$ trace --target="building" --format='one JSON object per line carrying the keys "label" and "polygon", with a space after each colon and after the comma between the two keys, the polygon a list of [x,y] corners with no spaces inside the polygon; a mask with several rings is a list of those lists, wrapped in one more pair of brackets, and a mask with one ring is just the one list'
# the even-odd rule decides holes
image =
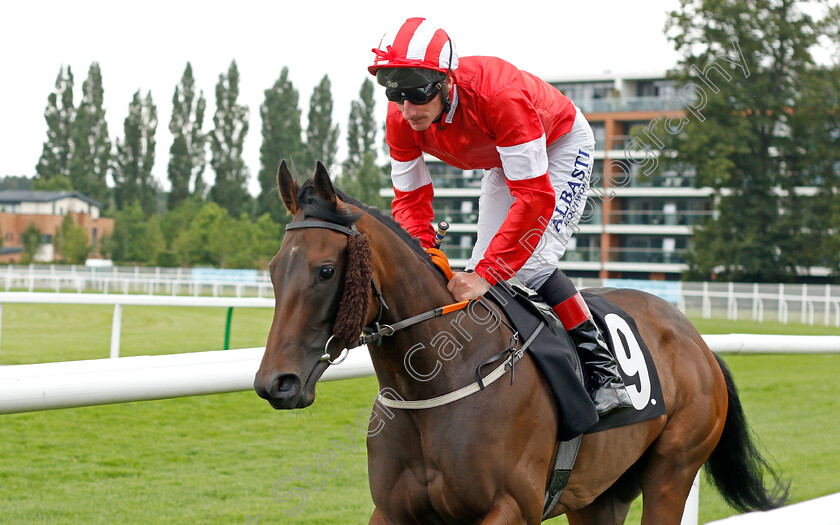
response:
{"label": "building", "polygon": [[0,262],[9,263],[20,262],[22,254],[22,236],[25,229],[31,224],[35,224],[42,233],[42,244],[34,257],[34,261],[49,262],[57,258],[53,241],[60,228],[65,215],[70,213],[78,224],[88,233],[88,240],[91,245],[91,257],[99,256],[102,236],[113,232],[114,219],[101,217],[102,204],[77,192],[67,191],[42,191],[6,190],[0,192],[0,233],[3,239]]}
{"label": "building", "polygon": [[595,164],[593,170],[593,189],[590,194],[592,216],[582,221],[575,246],[564,258],[560,266],[570,274],[606,278],[636,278],[658,280],[678,280],[687,268],[683,255],[688,246],[692,229],[711,213],[712,188],[695,188],[693,176],[666,171],[651,162],[641,162],[639,152],[632,142],[631,133],[635,130],[652,145],[658,140],[644,131],[652,122],[666,115],[681,115],[686,105],[677,97],[675,81],[666,79],[664,72],[621,75],[608,74],[553,80],[549,82],[569,96],[588,118],[596,140]]}
{"label": "building", "polygon": [[[656,170],[649,175],[644,173],[648,167],[634,156],[628,161],[631,129],[640,126],[644,127],[667,112],[679,112],[684,107],[677,99],[674,82],[661,73],[618,75],[609,74],[548,80],[570,98],[584,112],[591,125],[597,142],[589,201],[578,233],[573,236],[560,266],[569,276],[631,279],[678,280],[687,267],[682,255],[688,246],[692,226],[711,213],[709,188],[694,188],[694,177]],[[444,249],[453,265],[461,268],[469,257],[476,235],[476,224],[482,170],[458,170],[427,155],[427,161],[435,189],[434,209],[436,221],[445,220],[451,224]],[[383,197],[393,198],[391,185],[380,192]]]}

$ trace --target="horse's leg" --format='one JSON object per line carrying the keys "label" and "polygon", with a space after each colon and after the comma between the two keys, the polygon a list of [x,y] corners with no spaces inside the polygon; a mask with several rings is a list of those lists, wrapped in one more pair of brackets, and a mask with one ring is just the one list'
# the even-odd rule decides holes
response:
{"label": "horse's leg", "polygon": [[[698,392],[671,417],[662,433],[647,452],[647,462],[642,471],[640,480],[643,497],[643,513],[640,525],[676,524],[680,522],[686,500],[697,472],[708,458],[720,438],[726,406],[726,396],[713,394],[720,388],[714,384],[708,386],[701,384],[698,388]],[[703,399],[705,392],[711,392],[709,398]]]}
{"label": "horse's leg", "polygon": [[622,501],[617,498],[606,498],[600,497],[588,506],[576,511],[571,511],[566,513],[570,525],[588,525],[592,524],[605,525],[623,525],[632,502],[626,502]]}
{"label": "horse's leg", "polygon": [[[511,497],[507,496],[504,500],[496,503],[480,523],[483,525],[516,525],[528,523],[523,515],[516,502]],[[533,523],[538,524],[539,520]]]}
{"label": "horse's leg", "polygon": [[643,512],[640,525],[664,525],[680,523],[686,501],[699,466],[677,466],[675,461],[665,460],[654,464],[643,480]]}
{"label": "horse's leg", "polygon": [[376,507],[369,521],[369,525],[390,525],[391,523],[379,509]]}
{"label": "horse's leg", "polygon": [[639,466],[638,462],[629,470],[614,484],[591,503],[584,508],[566,512],[570,525],[586,525],[590,524],[609,525],[621,525],[625,522],[626,516],[632,503],[641,492],[637,482],[636,470]]}

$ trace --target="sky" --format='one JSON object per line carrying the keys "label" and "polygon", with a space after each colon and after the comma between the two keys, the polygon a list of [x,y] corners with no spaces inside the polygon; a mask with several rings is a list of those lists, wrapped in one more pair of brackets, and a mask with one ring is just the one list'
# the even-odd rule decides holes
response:
{"label": "sky", "polygon": [[[1,2],[0,8],[0,175],[33,175],[46,137],[44,111],[61,65],[70,65],[76,82],[74,102],[81,99],[81,87],[92,61],[101,64],[106,114],[112,142],[123,135],[123,123],[134,92],[151,93],[158,109],[155,176],[167,190],[166,168],[172,137],[168,130],[172,96],[188,61],[192,64],[197,86],[206,96],[205,131],[211,129],[215,103],[214,90],[219,78],[235,59],[240,73],[240,103],[249,106],[251,118],[243,156],[250,171],[249,191],[258,193],[260,129],[259,107],[284,66],[289,67],[289,77],[299,93],[304,126],[313,88],[328,74],[334,103],[333,120],[340,128],[338,160],[342,160],[346,151],[346,129],[351,101],[356,100],[374,57],[372,50],[385,32],[396,30],[407,17],[422,16],[447,30],[460,56],[495,55],[544,78],[604,73],[663,72],[674,65],[678,57],[664,34],[666,13],[678,7],[678,0],[649,0],[631,3],[624,0],[552,1],[512,0],[392,2],[364,0],[229,1],[147,0],[140,2],[85,0]],[[383,121],[386,107],[383,89],[377,86],[376,118]],[[212,184],[212,171],[208,166],[204,177]]]}

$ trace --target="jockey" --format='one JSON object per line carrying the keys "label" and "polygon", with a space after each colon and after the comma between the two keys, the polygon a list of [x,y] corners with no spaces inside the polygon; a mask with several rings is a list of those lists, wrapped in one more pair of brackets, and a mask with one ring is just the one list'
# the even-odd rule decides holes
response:
{"label": "jockey", "polygon": [[497,57],[458,57],[448,33],[418,18],[407,19],[395,34],[385,35],[375,52],[375,63],[368,68],[384,88],[389,102],[385,138],[390,149],[394,197],[392,207],[394,218],[427,248],[434,247],[433,187],[423,154],[427,153],[459,169],[484,169],[479,206],[477,241],[465,272],[456,272],[447,286],[457,301],[481,297],[490,286],[515,275],[527,286],[537,291],[557,314],[576,345],[587,372],[587,386],[599,415],[632,405],[615,362],[591,316],[588,307],[570,279],[557,266],[584,208],[589,187],[595,141],[591,130],[580,110],[553,86]]}

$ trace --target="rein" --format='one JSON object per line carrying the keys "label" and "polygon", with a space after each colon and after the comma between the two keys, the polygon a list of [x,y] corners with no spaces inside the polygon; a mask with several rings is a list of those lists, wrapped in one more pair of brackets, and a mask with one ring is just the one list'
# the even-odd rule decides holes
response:
{"label": "rein", "polygon": [[[523,356],[525,351],[546,324],[542,321],[524,344],[518,347],[520,333],[505,323],[513,332],[509,347],[479,365],[476,371],[476,382],[453,392],[427,400],[408,401],[385,398],[381,394],[377,397],[378,401],[389,408],[404,409],[421,409],[438,407],[466,397],[485,388],[510,370],[512,384],[515,363]],[[357,341],[344,342],[339,357],[333,360],[328,347],[337,336],[333,333],[326,342],[323,355],[319,358],[319,362],[325,361],[330,365],[338,365],[346,359],[350,349],[369,343],[379,344],[382,338],[394,335],[398,331],[422,322],[458,311],[468,306],[472,301],[466,300],[439,307],[391,324],[380,324],[384,309],[389,309],[371,271],[370,280],[375,295],[379,302],[379,310],[376,318],[372,325],[365,326]],[[320,228],[332,230],[346,235],[351,238],[361,236],[369,251],[368,237],[356,228],[354,223],[348,227],[324,221],[305,220],[298,222],[292,222],[286,226],[286,230],[309,228]],[[485,377],[480,376],[482,367],[498,360],[506,355],[510,355],[498,367]],[[430,252],[431,257],[438,256]],[[338,310],[343,310],[343,303]],[[352,244],[348,243],[348,251]]]}

